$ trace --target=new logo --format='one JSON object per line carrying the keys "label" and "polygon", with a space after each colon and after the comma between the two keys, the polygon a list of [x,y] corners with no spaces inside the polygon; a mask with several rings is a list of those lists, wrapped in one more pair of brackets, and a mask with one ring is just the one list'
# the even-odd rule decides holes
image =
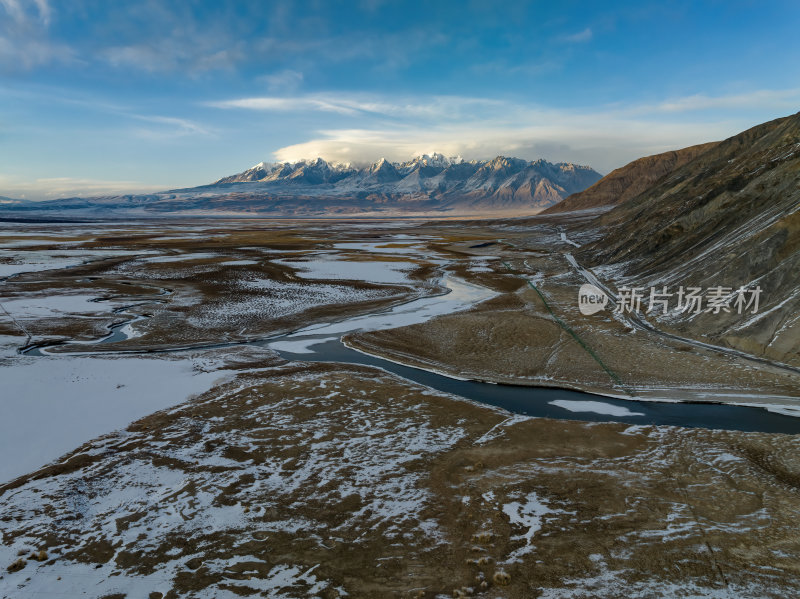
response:
{"label": "new logo", "polygon": [[578,304],[580,312],[584,315],[591,315],[603,310],[606,306],[608,302],[608,297],[604,291],[593,285],[586,283],[581,286],[578,293]]}

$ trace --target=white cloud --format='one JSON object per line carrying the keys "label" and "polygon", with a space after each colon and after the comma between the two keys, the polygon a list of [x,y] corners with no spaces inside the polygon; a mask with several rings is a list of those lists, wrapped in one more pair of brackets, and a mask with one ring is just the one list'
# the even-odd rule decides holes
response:
{"label": "white cloud", "polygon": [[760,90],[724,96],[711,96],[700,94],[669,100],[643,109],[664,112],[683,112],[726,109],[764,108],[794,110],[800,107],[800,88],[782,90]]}
{"label": "white cloud", "polygon": [[302,112],[311,111],[334,112],[341,114],[354,114],[358,111],[347,105],[309,97],[303,98],[281,97],[251,97],[245,98],[208,103],[212,107],[226,109],[237,108],[262,111],[285,112]]}
{"label": "white cloud", "polygon": [[565,42],[574,43],[582,43],[590,41],[593,37],[593,32],[591,28],[587,27],[587,28],[579,32],[569,35],[564,36],[563,39]]}
{"label": "white cloud", "polygon": [[436,124],[401,124],[371,128],[322,130],[311,140],[279,148],[274,154],[276,159],[291,161],[319,156],[332,160],[360,163],[370,162],[381,156],[395,160],[406,159],[415,154],[436,151],[450,155],[461,155],[468,159],[485,159],[501,154],[533,159],[542,157],[552,161],[569,161],[587,164],[602,172],[607,172],[639,157],[709,141],[723,139],[756,123],[740,117],[724,119],[714,118],[699,123],[695,120],[677,121],[673,118],[667,121],[657,115],[645,115],[618,109],[586,112],[563,110],[542,109],[506,105],[503,118],[475,118]]}
{"label": "white cloud", "polygon": [[364,117],[388,117],[413,124],[425,120],[433,122],[454,121],[506,122],[513,126],[523,125],[531,119],[538,120],[554,117],[558,119],[573,118],[585,114],[601,119],[627,119],[647,117],[658,120],[670,114],[697,113],[710,117],[705,121],[719,121],[721,111],[777,111],[794,112],[800,105],[800,88],[777,90],[757,90],[720,96],[700,94],[670,99],[657,103],[633,105],[611,105],[587,112],[579,109],[571,111],[544,108],[536,105],[488,98],[457,96],[429,96],[401,97],[362,93],[348,94],[321,93],[289,96],[257,96],[207,102],[207,106],[223,109],[238,109],[269,112],[315,112]]}
{"label": "white cloud", "polygon": [[403,160],[417,154],[439,152],[448,155],[460,155],[467,159],[486,159],[498,155],[509,155],[528,159],[545,158],[552,161],[567,161],[587,164],[604,173],[639,157],[725,137],[738,130],[729,123],[711,123],[701,128],[693,123],[680,125],[606,118],[595,115],[581,116],[564,114],[559,117],[551,114],[537,125],[530,122],[515,127],[503,125],[493,126],[475,122],[435,127],[405,127],[377,129],[345,129],[320,131],[319,136],[308,141],[283,147],[272,154],[279,161],[292,161],[320,156],[330,160],[360,164],[369,163],[381,156],[391,160]]}
{"label": "white cloud", "polygon": [[53,63],[67,64],[79,62],[75,50],[66,44],[55,42],[49,38],[48,29],[52,16],[52,10],[47,0],[0,0],[0,70],[11,71],[29,70],[41,65]]}
{"label": "white cloud", "polygon": [[25,181],[16,176],[0,174],[0,195],[20,199],[40,200],[70,197],[86,197],[121,194],[152,192],[167,189],[167,185],[152,185],[134,181],[107,180],[87,178],[57,177],[39,178],[32,181]]}
{"label": "white cloud", "polygon": [[586,163],[605,172],[641,156],[728,137],[761,121],[794,111],[793,103],[800,99],[799,90],[759,90],[753,92],[715,97],[696,95],[649,105],[612,106],[590,109],[555,109],[495,99],[433,96],[408,99],[361,94],[349,95],[318,94],[290,97],[254,97],[215,102],[213,106],[229,109],[336,113],[349,118],[339,120],[343,126],[336,128],[337,118],[329,117],[329,126],[321,128],[311,139],[279,148],[273,153],[276,159],[291,161],[319,156],[332,160],[366,164],[382,156],[391,159],[405,159],[416,153],[437,151],[481,160],[499,154],[510,154],[525,158],[543,158]]}
{"label": "white cloud", "polygon": [[17,36],[4,36],[0,33],[0,68],[8,70],[29,70],[39,66],[52,63],[69,64],[75,64],[79,62],[75,50],[66,45],[51,42],[47,40],[33,37]]}
{"label": "white cloud", "polygon": [[112,66],[118,68],[131,68],[150,73],[161,73],[179,71],[193,75],[216,70],[232,70],[244,55],[242,42],[224,41],[213,38],[205,38],[200,35],[193,36],[183,31],[177,38],[158,39],[147,43],[108,47],[101,52],[102,58]]}
{"label": "white cloud", "polygon": [[[49,25],[51,15],[51,11],[48,0],[0,0],[0,5],[5,11],[8,17],[18,25],[28,23],[34,18],[38,18],[45,26]],[[36,11],[36,15],[32,14]]]}
{"label": "white cloud", "polygon": [[180,137],[188,135],[212,135],[212,132],[207,128],[193,121],[186,119],[174,117],[130,114],[132,118],[162,126],[164,127],[158,130],[146,129],[139,130],[140,136],[155,138],[161,138]]}
{"label": "white cloud", "polygon": [[259,77],[258,80],[265,83],[270,91],[291,91],[296,89],[303,82],[304,76],[302,72],[290,69],[285,69],[277,72]]}
{"label": "white cloud", "polygon": [[49,25],[51,17],[51,9],[48,0],[33,0],[34,3],[39,13],[40,18],[46,27]]}
{"label": "white cloud", "polygon": [[26,19],[26,15],[21,3],[17,0],[0,0],[0,5],[5,11],[8,17],[16,23],[20,23]]}
{"label": "white cloud", "polygon": [[476,98],[457,96],[432,96],[425,98],[407,99],[366,94],[310,94],[291,97],[267,96],[241,98],[207,103],[208,106],[224,109],[241,109],[278,112],[327,112],[348,115],[368,114],[389,117],[443,119],[454,120],[475,112],[508,107],[507,102],[485,98]]}

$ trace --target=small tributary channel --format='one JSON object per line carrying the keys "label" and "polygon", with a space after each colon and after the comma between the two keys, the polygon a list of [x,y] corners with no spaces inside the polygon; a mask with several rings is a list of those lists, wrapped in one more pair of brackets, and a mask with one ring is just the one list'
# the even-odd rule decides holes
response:
{"label": "small tributary channel", "polygon": [[[425,297],[381,311],[330,323],[316,324],[283,336],[246,342],[271,348],[289,360],[356,364],[377,367],[433,389],[485,404],[503,408],[513,413],[537,417],[598,422],[612,421],[643,425],[668,425],[745,431],[800,434],[800,418],[771,412],[763,408],[708,402],[666,402],[619,399],[573,390],[535,386],[521,386],[457,379],[426,370],[407,366],[348,348],[341,341],[341,337],[351,332],[389,328],[424,322],[436,316],[456,312],[491,297],[492,291],[446,276],[444,281],[450,292],[443,295]],[[110,334],[94,343],[109,344],[125,340],[132,320],[112,326]],[[224,348],[245,344],[239,342],[162,350],[157,353],[178,352],[208,348]],[[29,355],[44,355],[46,346],[35,346],[24,351]]]}

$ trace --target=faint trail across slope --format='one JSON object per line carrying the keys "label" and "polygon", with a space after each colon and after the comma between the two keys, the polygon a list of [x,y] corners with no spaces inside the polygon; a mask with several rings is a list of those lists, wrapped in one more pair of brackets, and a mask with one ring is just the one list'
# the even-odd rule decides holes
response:
{"label": "faint trail across slope", "polygon": [[[626,313],[621,312],[616,314],[622,317],[632,328],[649,332],[693,346],[718,352],[794,373],[800,374],[800,368],[791,365],[762,358],[735,349],[704,342],[694,339],[666,332],[656,327],[640,315],[634,312]],[[589,270],[581,266],[570,252],[563,255],[575,269],[579,273],[589,282],[605,292],[609,299],[609,303],[616,306],[618,302],[617,296]]]}
{"label": "faint trail across slope", "polygon": [[[634,396],[633,392],[625,386],[617,374],[607,366],[591,348],[560,318],[556,315],[539,289],[528,278],[523,278],[526,282],[539,296],[548,312],[559,326],[571,336],[602,368],[607,373],[614,383],[622,389],[630,396]],[[514,270],[507,262],[503,261],[503,265],[511,272],[520,275],[522,274]]]}

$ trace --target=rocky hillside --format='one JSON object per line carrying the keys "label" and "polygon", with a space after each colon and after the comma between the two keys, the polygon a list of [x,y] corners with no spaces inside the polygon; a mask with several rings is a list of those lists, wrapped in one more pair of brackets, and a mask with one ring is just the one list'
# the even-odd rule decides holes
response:
{"label": "rocky hillside", "polygon": [[[720,286],[727,289],[730,311],[691,313],[686,312],[655,316],[662,326],[800,366],[800,176],[800,113],[759,125],[715,145],[653,185],[594,220],[591,226],[602,231],[602,238],[581,248],[576,255],[582,263],[594,266],[597,273],[617,283],[644,287],[668,285],[675,292],[679,286],[697,286],[706,290]],[[738,288],[761,289],[758,311],[752,306],[740,314],[734,305]]]}
{"label": "rocky hillside", "polygon": [[614,206],[636,196],[645,191],[671,173],[717,145],[718,142],[711,142],[641,158],[615,170],[587,189],[570,196],[563,201],[546,209],[543,213],[550,214]]}

